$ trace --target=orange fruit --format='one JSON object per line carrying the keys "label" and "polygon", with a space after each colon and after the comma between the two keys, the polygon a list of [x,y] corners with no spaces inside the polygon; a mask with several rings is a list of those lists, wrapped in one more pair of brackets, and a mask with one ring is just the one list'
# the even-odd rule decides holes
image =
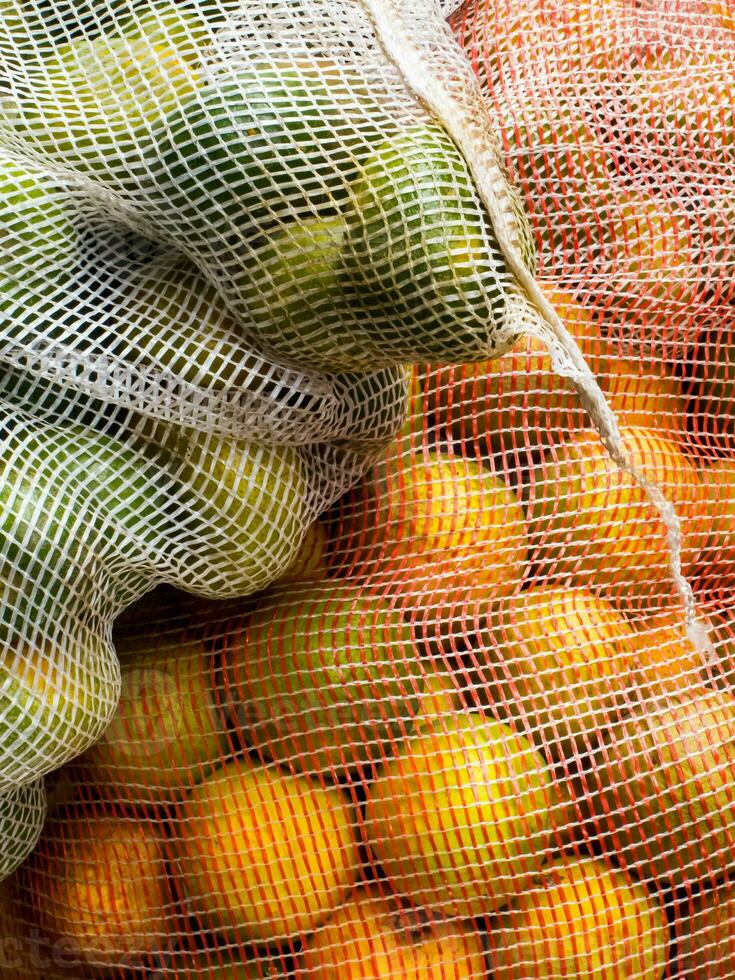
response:
{"label": "orange fruit", "polygon": [[[557,447],[551,447],[533,473],[526,491],[531,541],[540,570],[550,577],[572,579],[578,584],[600,589],[613,602],[630,608],[665,601],[671,603],[675,594],[670,576],[668,535],[658,512],[641,487],[615,465],[593,431],[573,433]],[[692,572],[700,545],[697,534],[688,535],[701,494],[700,475],[675,442],[648,428],[620,427],[624,447],[630,459],[649,480],[655,482],[678,510],[683,532],[682,568],[685,574]]]}
{"label": "orange fruit", "polygon": [[68,958],[104,967],[114,967],[137,962],[160,949],[169,941],[172,928],[172,900],[164,859],[163,829],[143,817],[133,820],[89,812],[87,808],[62,812],[50,818],[28,868],[28,885],[30,896],[42,933],[62,944]]}
{"label": "orange fruit", "polygon": [[399,908],[379,885],[358,892],[336,912],[307,942],[296,975],[304,980],[409,980],[484,980],[486,972],[481,934],[470,925],[460,921],[429,921],[417,910]]}
{"label": "orange fruit", "polygon": [[210,930],[223,933],[235,941],[250,941],[268,944],[311,932],[343,899],[358,874],[359,858],[353,810],[339,790],[322,786],[302,776],[293,776],[274,768],[258,767],[246,758],[234,760],[199,784],[181,807],[176,846],[176,865],[187,908]]}

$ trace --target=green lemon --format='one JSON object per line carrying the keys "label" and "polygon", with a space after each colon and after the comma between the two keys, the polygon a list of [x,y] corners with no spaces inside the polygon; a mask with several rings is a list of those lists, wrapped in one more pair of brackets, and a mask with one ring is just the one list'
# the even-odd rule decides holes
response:
{"label": "green lemon", "polygon": [[46,813],[46,797],[43,780],[40,778],[32,782],[6,791],[0,799],[0,881],[13,873],[28,856],[35,846],[41,833]]}
{"label": "green lemon", "polygon": [[407,621],[391,600],[363,588],[335,583],[312,582],[278,587],[269,594],[240,631],[234,631],[227,644],[228,667],[238,702],[237,713],[248,741],[271,758],[305,772],[343,772],[388,756],[413,725],[423,685],[423,672]]}
{"label": "green lemon", "polygon": [[177,498],[167,509],[181,545],[170,557],[176,568],[170,583],[221,598],[251,593],[269,584],[293,562],[313,516],[306,462],[298,448],[219,437],[152,420],[142,420],[138,442],[143,452],[159,463],[178,488]]}
{"label": "green lemon", "polygon": [[120,686],[119,663],[109,642],[67,617],[65,626],[70,635],[61,639],[3,643],[0,649],[0,791],[6,792],[11,788],[30,782],[62,765],[85,750],[104,732],[116,708]]}
{"label": "green lemon", "polygon": [[238,389],[259,389],[264,385],[265,368],[260,360],[242,342],[240,329],[225,309],[221,297],[187,259],[167,256],[151,263],[135,274],[118,290],[108,306],[110,333],[103,343],[110,355],[121,358],[135,368],[155,376],[162,375],[174,382],[183,383],[214,392]]}
{"label": "green lemon", "polygon": [[178,21],[169,13],[167,17],[152,17],[148,22],[150,34],[145,33],[145,22],[138,21],[129,33],[107,34],[91,39],[83,37],[57,47],[39,65],[31,65],[26,77],[18,82],[14,94],[16,103],[14,125],[18,137],[49,159],[101,180],[125,185],[146,172],[151,164],[150,132],[161,117],[195,92],[198,86],[200,23],[191,13],[182,12]]}
{"label": "green lemon", "polygon": [[265,347],[294,361],[331,371],[375,366],[376,352],[366,346],[360,332],[360,313],[342,290],[340,282],[340,262],[346,225],[340,217],[307,219],[291,224],[267,237],[251,254],[235,276],[231,302],[241,321]]}
{"label": "green lemon", "polygon": [[254,236],[280,221],[313,216],[310,210],[317,205],[331,209],[345,196],[347,181],[387,121],[384,109],[370,96],[369,87],[359,72],[316,59],[289,61],[254,61],[210,83],[168,115],[154,135],[160,164],[151,171],[150,197],[156,208],[156,221],[186,250],[216,264],[224,274],[236,280],[244,267],[252,264],[251,248]]}
{"label": "green lemon", "polygon": [[[359,175],[351,185],[350,202],[344,213],[348,226],[343,254],[344,276],[355,292],[355,302],[368,306],[362,329],[367,341],[401,360],[436,359],[456,360],[502,353],[509,346],[504,324],[509,292],[515,286],[474,186],[469,167],[449,136],[436,125],[414,126],[382,142],[362,164]],[[524,216],[519,212],[523,259],[531,270],[534,264],[532,237]]]}
{"label": "green lemon", "polygon": [[[0,311],[7,313],[21,309],[29,321],[33,313],[24,307],[36,302],[73,274],[77,264],[77,235],[68,193],[52,177],[0,155]],[[14,326],[8,323],[6,329]]]}

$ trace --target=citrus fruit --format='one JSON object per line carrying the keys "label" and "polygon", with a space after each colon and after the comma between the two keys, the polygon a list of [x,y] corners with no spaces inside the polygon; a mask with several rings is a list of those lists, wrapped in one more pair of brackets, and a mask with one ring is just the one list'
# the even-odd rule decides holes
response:
{"label": "citrus fruit", "polygon": [[[400,360],[462,359],[502,354],[516,338],[505,320],[509,296],[514,284],[477,196],[467,164],[449,136],[437,126],[413,126],[377,146],[361,166],[359,175],[351,185],[349,206],[344,210],[347,227],[342,255],[345,278],[356,291],[356,302],[367,304],[361,334],[376,348]],[[518,229],[523,259],[530,268],[535,268],[535,254],[528,226],[518,204]]]}
{"label": "citrus fruit", "polygon": [[635,67],[617,87],[615,106],[623,136],[628,138],[629,152],[649,167],[666,161],[673,167],[680,167],[682,158],[722,166],[724,161],[733,160],[735,117],[733,111],[735,95],[735,76],[730,59],[706,49],[688,49],[683,44],[664,47],[653,46],[640,52]]}
{"label": "citrus fruit", "polygon": [[328,541],[326,525],[319,519],[310,525],[304,537],[300,548],[293,561],[279,580],[281,584],[285,583],[318,580],[327,578],[328,567],[326,559],[326,552]]}
{"label": "citrus fruit", "polygon": [[344,293],[340,280],[341,266],[340,262],[346,230],[342,217],[306,218],[292,223],[266,237],[237,272],[230,300],[240,320],[264,349],[295,362],[307,364],[312,368],[333,371],[374,368],[378,362],[379,349],[369,343],[362,325],[364,315],[353,298]]}
{"label": "citrus fruit", "polygon": [[161,466],[178,488],[168,511],[177,525],[170,549],[173,583],[200,593],[220,597],[251,593],[269,584],[293,561],[312,519],[306,462],[298,448],[216,436],[164,422],[143,420],[136,446]]}
{"label": "citrus fruit", "polygon": [[133,820],[104,815],[85,809],[53,816],[47,823],[41,842],[34,853],[27,871],[28,891],[42,931],[56,942],[62,942],[68,958],[104,967],[119,967],[121,963],[153,953],[170,940],[171,895],[164,860],[165,854],[162,829],[144,818]]}
{"label": "citrus fruit", "polygon": [[709,587],[714,591],[727,590],[735,581],[735,459],[729,456],[715,461],[699,470],[703,490],[693,522],[691,534],[702,545],[695,566],[702,585]]}
{"label": "citrus fruit", "polygon": [[[613,463],[594,431],[581,431],[572,434],[558,446],[548,450],[532,474],[527,490],[531,548],[543,573],[572,579],[578,584],[603,589],[606,597],[623,606],[647,605],[665,598],[670,602],[674,592],[670,581],[668,539],[662,520],[642,488]],[[682,568],[685,574],[693,569],[700,543],[686,536],[701,492],[700,475],[675,442],[649,428],[621,427],[624,450],[649,481],[655,482],[677,509],[683,526]]]}
{"label": "citrus fruit", "polygon": [[400,457],[387,455],[355,490],[338,506],[335,524],[335,564],[341,562],[340,574],[376,574],[410,597],[411,604],[427,610],[441,609],[459,601],[495,598],[517,589],[526,568],[527,534],[523,510],[511,488],[476,460],[432,451]]}
{"label": "citrus fruit", "polygon": [[419,911],[400,909],[386,893],[385,887],[374,886],[359,891],[332,915],[307,942],[296,972],[298,978],[314,980],[439,980],[480,980],[486,976],[482,937],[474,928],[462,922],[426,922]]}
{"label": "citrus fruit", "polygon": [[515,88],[524,81],[538,84],[541,78],[554,78],[560,84],[571,78],[595,79],[602,69],[616,66],[621,53],[613,43],[603,43],[604,38],[621,43],[631,29],[628,25],[634,15],[633,8],[619,0],[576,0],[572,5],[560,0],[491,0],[477,0],[462,6],[452,18],[453,27],[482,82],[484,91],[491,93]]}
{"label": "citrus fruit", "polygon": [[242,331],[225,310],[222,298],[191,263],[180,257],[165,256],[136,272],[120,286],[106,306],[110,331],[103,341],[105,353],[149,374],[152,379],[161,374],[171,382],[187,384],[210,391],[233,391],[239,388],[255,391],[264,384],[265,367],[259,365],[259,360],[242,341]]}
{"label": "citrus fruit", "polygon": [[125,802],[149,805],[180,797],[226,754],[225,725],[216,703],[213,653],[202,639],[189,632],[147,633],[134,640],[118,640],[116,647],[121,660],[122,692],[117,712],[102,736],[80,759],[85,779],[108,797]]}
{"label": "citrus fruit", "polygon": [[[0,260],[0,309],[8,315],[22,304],[24,324],[32,323],[32,307],[57,286],[63,285],[72,278],[77,266],[77,234],[71,197],[61,183],[42,171],[15,162],[3,154],[0,158],[0,221],[2,228],[2,256]],[[16,331],[20,327],[9,319],[8,328]]]}
{"label": "citrus fruit", "polygon": [[[715,684],[721,677],[721,672],[715,665],[708,666],[706,659],[696,651],[687,635],[683,611],[666,611],[636,621],[634,687],[635,695],[644,702],[661,696],[668,690],[682,692],[690,688],[699,688],[706,680]],[[701,623],[705,629],[713,623],[704,616]]]}
{"label": "citrus fruit", "polygon": [[735,895],[732,884],[726,882],[692,899],[690,914],[677,923],[677,932],[679,957],[678,961],[681,975],[704,980],[727,980],[732,976],[732,966],[735,955]]}
{"label": "citrus fruit", "polygon": [[302,776],[293,776],[272,768],[261,768],[244,758],[229,763],[195,787],[181,808],[176,840],[177,868],[187,908],[208,928],[234,939],[270,943],[310,932],[342,901],[357,875],[359,861],[354,812],[338,789],[326,788]]}
{"label": "citrus fruit", "polygon": [[667,963],[669,935],[665,910],[642,886],[598,859],[561,857],[547,866],[539,882],[511,902],[491,931],[489,960],[494,980],[523,980],[532,976],[538,980],[550,980],[563,977],[583,980],[661,980]]}
{"label": "citrus fruit", "polygon": [[494,913],[530,883],[540,866],[550,835],[549,812],[552,781],[550,772],[530,743],[506,726],[468,714],[457,714],[452,721],[409,738],[394,759],[387,762],[368,790],[365,820],[371,850],[396,892],[410,898],[413,903],[441,913],[468,917]]}
{"label": "citrus fruit", "polygon": [[[440,433],[445,429],[469,453],[502,453],[506,467],[525,465],[535,449],[563,439],[567,434],[590,426],[586,411],[568,380],[555,372],[547,349],[541,341],[529,335],[520,339],[509,352],[496,359],[434,370],[428,383],[429,399]],[[563,288],[555,284],[544,291],[568,331],[576,341],[622,425],[664,427],[666,434],[679,434],[685,426],[684,400],[678,381],[664,373],[660,364],[634,362],[623,357],[615,345],[603,337],[599,324],[592,319],[590,311]]]}
{"label": "citrus fruit", "polygon": [[181,951],[173,954],[157,972],[157,976],[162,980],[232,980],[285,980],[288,974],[284,965],[279,957],[271,957],[266,954],[253,955],[253,951],[229,946],[225,949],[216,950]]}
{"label": "citrus fruit", "polygon": [[232,630],[228,638],[227,655],[231,684],[238,702],[237,713],[248,741],[271,758],[307,772],[340,772],[390,755],[395,745],[409,730],[418,707],[424,672],[414,645],[412,631],[399,605],[379,592],[354,585],[324,581],[275,588],[239,630]]}
{"label": "citrus fruit", "polygon": [[445,724],[453,725],[455,714],[462,709],[462,687],[458,679],[452,672],[437,665],[435,669],[426,675],[423,682],[423,691],[420,697],[414,727],[415,732],[433,729],[441,730]]}
{"label": "citrus fruit", "polygon": [[3,793],[35,780],[82,752],[101,736],[116,709],[120,685],[119,664],[109,642],[75,624],[76,636],[65,643],[48,641],[35,647],[29,640],[15,647],[6,643],[0,661],[0,680],[2,692],[0,699],[0,783]]}
{"label": "citrus fruit", "polygon": [[592,771],[586,776],[588,801],[593,813],[595,830],[606,852],[645,881],[667,883],[676,887],[697,881],[714,880],[732,865],[732,838],[735,831],[735,751],[733,741],[735,702],[730,695],[702,688],[679,693],[668,690],[657,699],[638,706],[612,727],[594,755]]}
{"label": "citrus fruit", "polygon": [[489,98],[487,104],[501,138],[505,162],[512,179],[521,192],[532,224],[543,268],[556,276],[578,278],[586,272],[595,231],[589,212],[607,199],[616,164],[615,148],[594,123],[585,103],[585,89],[560,90],[539,79],[531,86],[513,91],[509,100]]}
{"label": "citrus fruit", "polygon": [[201,50],[196,43],[198,20],[192,12],[180,11],[177,19],[173,4],[167,17],[149,20],[150,34],[146,34],[144,20],[128,31],[106,33],[95,38],[79,38],[57,46],[38,64],[30,60],[16,87],[15,131],[23,141],[50,160],[90,176],[116,185],[135,187],[140,177],[146,177],[153,160],[150,144],[151,130],[160,117],[197,92]]}
{"label": "citrus fruit", "polygon": [[700,325],[691,312],[702,305],[705,290],[701,282],[703,275],[699,256],[702,230],[682,199],[669,193],[626,189],[613,195],[598,208],[593,226],[598,240],[590,246],[591,258],[584,279],[582,295],[593,310],[605,319],[613,336],[619,336],[632,351],[650,357],[675,352],[680,359],[682,344],[692,343]]}
{"label": "citrus fruit", "polygon": [[250,60],[210,82],[160,121],[153,140],[160,165],[152,171],[151,201],[155,203],[157,223],[188,252],[210,262],[235,281],[243,274],[243,252],[251,252],[255,237],[285,218],[289,220],[316,217],[314,210],[344,198],[346,183],[382,126],[390,126],[390,114],[375,101],[358,67],[347,68],[318,58],[270,61],[253,52]]}
{"label": "citrus fruit", "polygon": [[0,880],[7,878],[25,860],[36,845],[41,834],[47,810],[47,805],[43,779],[38,780],[6,791],[0,798]]}
{"label": "citrus fruit", "polygon": [[605,600],[582,588],[558,588],[538,585],[498,602],[488,615],[488,627],[477,636],[476,656],[481,666],[481,696],[543,750],[557,759],[572,759],[590,750],[601,734],[627,705],[626,691],[632,683],[636,636],[622,616]]}

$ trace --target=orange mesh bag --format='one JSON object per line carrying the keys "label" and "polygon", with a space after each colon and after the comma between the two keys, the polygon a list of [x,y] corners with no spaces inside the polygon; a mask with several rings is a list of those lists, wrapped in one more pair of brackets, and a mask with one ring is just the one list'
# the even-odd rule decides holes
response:
{"label": "orange mesh bag", "polygon": [[269,978],[289,980],[700,980],[735,976],[735,378],[733,280],[735,8],[726,0],[309,0],[0,0],[0,457],[4,464],[0,501],[0,976],[22,980]]}

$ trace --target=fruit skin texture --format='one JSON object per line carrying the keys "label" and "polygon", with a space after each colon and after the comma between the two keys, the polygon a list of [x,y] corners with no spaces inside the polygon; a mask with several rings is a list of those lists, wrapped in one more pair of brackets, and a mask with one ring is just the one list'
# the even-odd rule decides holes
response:
{"label": "fruit skin texture", "polygon": [[93,814],[86,809],[78,812],[69,811],[48,821],[41,841],[28,866],[28,886],[42,932],[64,943],[68,961],[72,955],[92,964],[116,967],[126,960],[154,952],[165,942],[171,927],[169,916],[172,901],[164,863],[164,844],[160,829],[144,818],[133,820]]}
{"label": "fruit skin texture", "polygon": [[279,580],[279,583],[298,582],[327,579],[328,567],[326,557],[326,550],[328,541],[326,527],[324,523],[318,520],[311,524],[293,561]]}
{"label": "fruit skin texture", "polygon": [[358,892],[329,919],[307,943],[296,971],[297,980],[426,980],[481,980],[486,974],[481,934],[463,922],[439,922],[434,924],[422,922],[420,913],[410,910],[402,910],[387,896],[385,887],[374,886]]}
{"label": "fruit skin texture", "polygon": [[492,706],[508,716],[516,727],[557,759],[571,759],[587,751],[626,705],[626,689],[631,686],[635,635],[623,617],[605,600],[582,588],[558,588],[537,586],[498,603],[490,612],[487,629],[480,632],[478,658],[481,662],[482,694]]}
{"label": "fruit skin texture", "polygon": [[342,501],[336,523],[337,551],[341,575],[370,573],[388,581],[419,607],[440,610],[457,596],[467,601],[494,598],[515,591],[524,574],[528,547],[524,512],[513,491],[501,480],[475,460],[440,453],[429,452],[407,456],[388,456],[354,492]]}
{"label": "fruit skin texture", "polygon": [[[324,204],[331,211],[340,198],[344,199],[346,184],[382,127],[390,129],[395,123],[370,94],[361,73],[315,59],[277,62],[255,60],[207,85],[164,118],[152,137],[160,164],[152,173],[151,200],[157,210],[156,221],[173,241],[235,281],[242,275],[243,255],[252,251],[254,239],[283,220],[315,218]],[[223,235],[231,248],[222,250]]]}
{"label": "fruit skin texture", "polygon": [[2,226],[0,262],[0,311],[8,311],[18,303],[47,294],[51,283],[59,283],[73,275],[76,263],[77,233],[68,195],[51,177],[8,159],[0,154],[0,222]]}
{"label": "fruit skin texture", "polygon": [[[401,360],[452,359],[503,353],[516,338],[503,321],[514,282],[477,197],[467,164],[449,136],[437,126],[414,126],[381,143],[363,164],[358,178],[351,184],[350,203],[344,214],[347,224],[343,255],[345,278],[357,292],[356,299],[368,305],[363,330],[372,346]],[[535,268],[535,253],[525,215],[517,204],[521,256],[529,268]]]}
{"label": "fruit skin texture", "polygon": [[267,237],[252,253],[247,262],[236,271],[233,290],[228,296],[241,321],[264,349],[295,362],[329,371],[375,368],[380,359],[380,351],[366,340],[363,316],[355,297],[343,292],[341,280],[341,257],[346,229],[343,217],[307,218],[291,223]]}
{"label": "fruit skin texture", "polygon": [[176,866],[188,912],[197,915],[206,927],[233,940],[267,944],[309,933],[343,900],[355,878],[360,864],[354,814],[345,797],[336,789],[323,787],[303,776],[293,776],[273,768],[258,767],[244,757],[230,763],[198,785],[181,807],[176,844]]}
{"label": "fruit skin texture", "polygon": [[613,726],[593,757],[593,770],[585,777],[587,802],[594,817],[594,829],[604,848],[623,868],[633,870],[643,881],[651,880],[678,887],[688,883],[715,879],[733,864],[732,840],[735,829],[735,747],[732,742],[735,723],[735,700],[729,695],[702,688],[681,694],[667,692],[655,701],[635,707],[626,718]]}
{"label": "fruit skin texture", "polygon": [[122,694],[117,712],[102,737],[79,761],[84,768],[84,778],[108,798],[145,806],[180,797],[218,761],[226,750],[224,721],[215,705],[215,683],[213,655],[202,639],[191,635],[166,633],[162,636],[148,634],[133,641],[118,641],[116,647],[122,662]]}
{"label": "fruit skin texture", "polygon": [[389,761],[369,789],[365,820],[371,849],[394,889],[418,905],[446,914],[468,917],[494,913],[528,885],[541,865],[550,834],[551,774],[530,744],[506,726],[464,713],[408,740],[397,757]]}
{"label": "fruit skin texture", "polygon": [[[561,578],[572,578],[579,585],[599,588],[609,600],[622,605],[648,604],[673,597],[673,586],[670,581],[668,544],[665,526],[642,489],[613,463],[594,432],[581,431],[549,451],[534,470],[526,495],[532,549],[543,573]],[[692,571],[699,546],[696,537],[690,539],[687,534],[701,495],[701,478],[675,442],[648,428],[620,427],[625,450],[647,477],[658,484],[679,513],[683,532],[682,569],[685,575]]]}
{"label": "fruit skin texture", "polygon": [[238,704],[237,713],[248,741],[268,757],[306,772],[341,772],[390,755],[397,742],[408,732],[417,713],[424,672],[414,645],[412,630],[399,605],[379,592],[335,582],[309,583],[276,588],[245,624],[244,629],[231,631],[227,655],[231,682]]}
{"label": "fruit skin texture", "polygon": [[598,859],[561,857],[551,864],[541,882],[513,900],[491,931],[489,961],[494,980],[524,980],[532,976],[541,980],[572,978],[579,980],[661,980],[667,961],[669,936],[665,912],[644,887]]}
{"label": "fruit skin texture", "polygon": [[715,590],[729,590],[735,582],[735,459],[729,457],[716,461],[701,470],[701,479],[704,489],[701,506],[697,513],[697,538],[704,543],[697,562],[697,569],[703,583]]}
{"label": "fruit skin texture", "polygon": [[177,952],[156,974],[157,978],[173,980],[286,980],[288,975],[285,968],[265,955],[251,959],[251,951],[228,947],[228,949],[219,951]]}
{"label": "fruit skin texture", "polygon": [[180,523],[177,536],[186,531],[187,548],[173,546],[170,553],[177,565],[172,583],[214,597],[246,595],[270,584],[293,560],[312,519],[306,462],[298,448],[220,437],[153,420],[142,421],[136,447],[164,467],[179,486],[178,501]]}
{"label": "fruit skin texture", "polygon": [[78,626],[74,640],[66,648],[53,643],[37,647],[21,645],[16,648],[6,642],[0,655],[0,783],[3,793],[12,787],[25,784],[58,767],[84,750],[102,735],[116,709],[120,687],[119,663],[108,642]]}
{"label": "fruit skin texture", "polygon": [[201,23],[189,12],[175,14],[175,7],[164,20],[140,21],[136,29],[102,35],[94,39],[82,38],[57,46],[37,65],[30,58],[26,82],[18,81],[15,95],[18,105],[15,127],[19,138],[55,162],[112,185],[136,186],[134,175],[145,177],[153,161],[149,144],[152,128],[160,116],[192,96],[198,87],[198,64],[202,51],[188,40],[201,31]]}
{"label": "fruit skin texture", "polygon": [[[699,980],[729,980],[732,976],[732,965],[735,960],[735,891],[732,884],[727,882],[693,899],[691,914],[677,924],[680,975]],[[689,912],[688,906],[684,905],[683,912]]]}

